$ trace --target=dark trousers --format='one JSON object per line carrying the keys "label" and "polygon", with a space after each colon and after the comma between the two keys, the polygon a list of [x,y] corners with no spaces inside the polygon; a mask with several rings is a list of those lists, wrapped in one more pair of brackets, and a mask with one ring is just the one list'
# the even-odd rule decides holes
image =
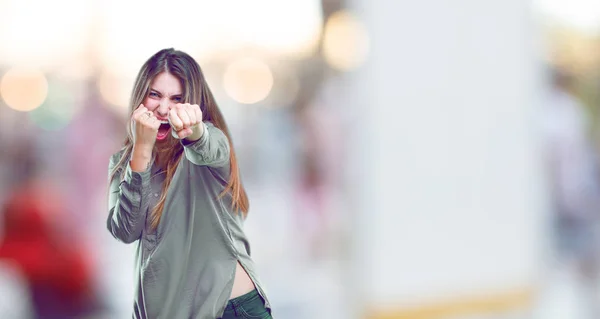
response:
{"label": "dark trousers", "polygon": [[254,319],[252,318],[261,319],[272,319],[270,312],[265,306],[264,301],[255,289],[254,290],[248,293],[230,300],[227,305],[223,315],[221,319],[232,319],[239,318]]}

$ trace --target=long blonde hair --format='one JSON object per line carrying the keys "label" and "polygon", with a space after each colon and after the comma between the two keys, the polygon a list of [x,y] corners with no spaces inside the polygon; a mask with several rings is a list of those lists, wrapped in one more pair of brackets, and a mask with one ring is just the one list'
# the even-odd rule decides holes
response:
{"label": "long blonde hair", "polygon": [[[238,165],[229,130],[222,114],[205,79],[199,64],[190,56],[183,52],[171,48],[161,50],[148,59],[141,68],[135,81],[130,101],[130,117],[135,109],[143,102],[148,93],[153,79],[162,72],[168,72],[180,80],[183,90],[183,103],[196,104],[200,106],[203,116],[203,121],[208,121],[221,130],[227,136],[230,146],[230,174],[228,184],[220,196],[230,193],[232,197],[232,209],[236,212],[241,212],[246,216],[249,209],[249,201],[241,180]],[[165,160],[166,175],[159,202],[151,211],[151,224],[154,230],[158,226],[164,207],[168,188],[183,154],[183,147],[177,141],[171,140],[167,148],[158,149],[155,145],[155,155],[159,151]],[[133,147],[133,137],[132,126],[127,124],[127,135],[123,144],[123,152],[121,158],[110,174],[110,181],[114,179],[118,171],[125,172],[124,168],[131,155]]]}

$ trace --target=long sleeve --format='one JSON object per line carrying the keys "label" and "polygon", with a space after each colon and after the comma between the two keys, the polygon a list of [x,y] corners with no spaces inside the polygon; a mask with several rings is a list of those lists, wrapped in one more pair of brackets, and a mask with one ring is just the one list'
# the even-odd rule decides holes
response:
{"label": "long sleeve", "polygon": [[[107,221],[107,227],[110,233],[117,239],[125,243],[131,243],[140,238],[142,230],[145,224],[146,214],[148,207],[148,195],[150,191],[150,168],[143,172],[133,172],[128,162],[125,169],[125,175],[123,179],[116,176],[110,183],[108,198],[109,215]],[[112,156],[109,166],[109,173],[118,161],[118,156]]]}
{"label": "long sleeve", "polygon": [[209,122],[204,122],[204,132],[201,138],[194,142],[188,143],[184,140],[182,140],[182,144],[184,147],[184,152],[187,159],[193,164],[202,166],[219,167],[223,167],[229,164],[230,147],[229,142],[225,134],[219,129]]}

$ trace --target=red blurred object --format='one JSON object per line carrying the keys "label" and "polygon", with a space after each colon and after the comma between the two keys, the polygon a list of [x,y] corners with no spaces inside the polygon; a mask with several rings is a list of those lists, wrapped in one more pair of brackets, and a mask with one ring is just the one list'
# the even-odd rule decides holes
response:
{"label": "red blurred object", "polygon": [[30,286],[31,295],[39,317],[48,318],[59,318],[66,315],[71,315],[87,307],[90,302],[92,288],[90,269],[83,250],[76,245],[76,240],[68,243],[53,234],[49,218],[60,218],[62,207],[66,207],[58,194],[53,194],[52,188],[36,183],[28,183],[14,191],[7,201],[4,209],[5,227],[5,235],[0,245],[0,259],[8,259],[17,265],[22,271]]}

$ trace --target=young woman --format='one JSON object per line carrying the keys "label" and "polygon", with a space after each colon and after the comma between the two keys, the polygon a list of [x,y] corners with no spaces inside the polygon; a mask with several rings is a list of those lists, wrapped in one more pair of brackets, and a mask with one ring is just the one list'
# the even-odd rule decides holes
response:
{"label": "young woman", "polygon": [[117,239],[125,243],[137,242],[135,273],[137,281],[133,318],[201,319],[230,318],[270,318],[271,307],[257,276],[243,224],[249,208],[248,198],[242,184],[231,137],[226,124],[197,62],[186,53],[172,49],[166,49],[158,52],[143,65],[135,82],[130,102],[131,120],[122,149],[111,157],[109,167],[109,213],[107,221],[108,230]]}

